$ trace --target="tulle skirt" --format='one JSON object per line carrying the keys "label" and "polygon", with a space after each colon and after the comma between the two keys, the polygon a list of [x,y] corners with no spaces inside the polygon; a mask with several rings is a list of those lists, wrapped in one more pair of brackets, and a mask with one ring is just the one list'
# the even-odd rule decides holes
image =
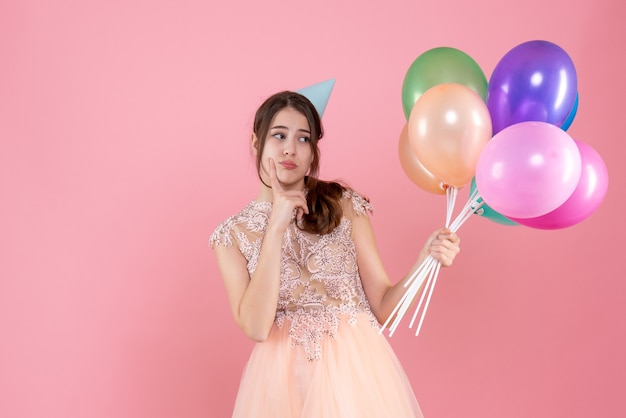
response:
{"label": "tulle skirt", "polygon": [[267,341],[255,345],[243,374],[232,417],[287,418],[390,418],[423,417],[409,382],[397,358],[385,336],[379,334],[377,329],[372,326],[367,314],[358,314],[356,324],[349,324],[346,318],[341,319],[335,338],[324,337],[321,343],[321,360],[308,360],[303,346],[292,346],[289,334],[289,324],[288,320],[279,328],[275,324]]}

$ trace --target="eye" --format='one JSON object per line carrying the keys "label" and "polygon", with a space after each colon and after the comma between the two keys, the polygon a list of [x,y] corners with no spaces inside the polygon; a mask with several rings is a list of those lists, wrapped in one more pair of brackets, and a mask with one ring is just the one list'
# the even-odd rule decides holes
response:
{"label": "eye", "polygon": [[300,137],[298,140],[301,142],[309,142],[310,140],[310,138],[305,136],[304,137]]}
{"label": "eye", "polygon": [[285,139],[285,137],[282,133],[276,132],[278,133],[273,133],[272,135],[273,137],[278,139],[280,140]]}

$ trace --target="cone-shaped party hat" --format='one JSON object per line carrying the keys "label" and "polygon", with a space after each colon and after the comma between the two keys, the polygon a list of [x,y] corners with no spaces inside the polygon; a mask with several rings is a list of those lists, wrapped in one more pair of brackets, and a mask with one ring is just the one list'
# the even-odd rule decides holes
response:
{"label": "cone-shaped party hat", "polygon": [[335,80],[331,79],[326,81],[296,90],[296,92],[301,94],[308,98],[312,102],[316,109],[320,117],[322,117],[329,99],[332,90],[334,86]]}

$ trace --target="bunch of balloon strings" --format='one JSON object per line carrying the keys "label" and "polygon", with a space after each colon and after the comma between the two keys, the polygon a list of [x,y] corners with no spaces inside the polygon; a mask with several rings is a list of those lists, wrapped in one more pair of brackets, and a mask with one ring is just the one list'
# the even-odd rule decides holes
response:
{"label": "bunch of balloon strings", "polygon": [[[419,335],[441,267],[441,263],[429,255],[413,272],[404,285],[407,289],[398,303],[380,330],[381,334],[389,325],[389,336],[393,335],[418,294],[422,290],[418,304],[408,327],[412,329],[420,312],[422,313],[414,336]],[[455,233],[473,214],[478,212],[484,203],[477,189],[473,190],[465,204],[453,221],[452,216],[459,188],[444,185],[446,192],[447,209],[445,226],[451,231]]]}

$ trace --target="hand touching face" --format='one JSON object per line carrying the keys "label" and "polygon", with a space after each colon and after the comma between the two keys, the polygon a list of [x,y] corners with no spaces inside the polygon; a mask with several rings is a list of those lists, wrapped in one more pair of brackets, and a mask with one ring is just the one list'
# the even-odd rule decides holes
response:
{"label": "hand touching face", "polygon": [[270,221],[280,229],[282,230],[286,229],[292,218],[295,210],[297,219],[300,219],[305,213],[308,214],[309,212],[305,196],[303,190],[286,190],[278,179],[277,174],[276,165],[273,159],[269,159],[269,174],[272,193],[272,212]]}

